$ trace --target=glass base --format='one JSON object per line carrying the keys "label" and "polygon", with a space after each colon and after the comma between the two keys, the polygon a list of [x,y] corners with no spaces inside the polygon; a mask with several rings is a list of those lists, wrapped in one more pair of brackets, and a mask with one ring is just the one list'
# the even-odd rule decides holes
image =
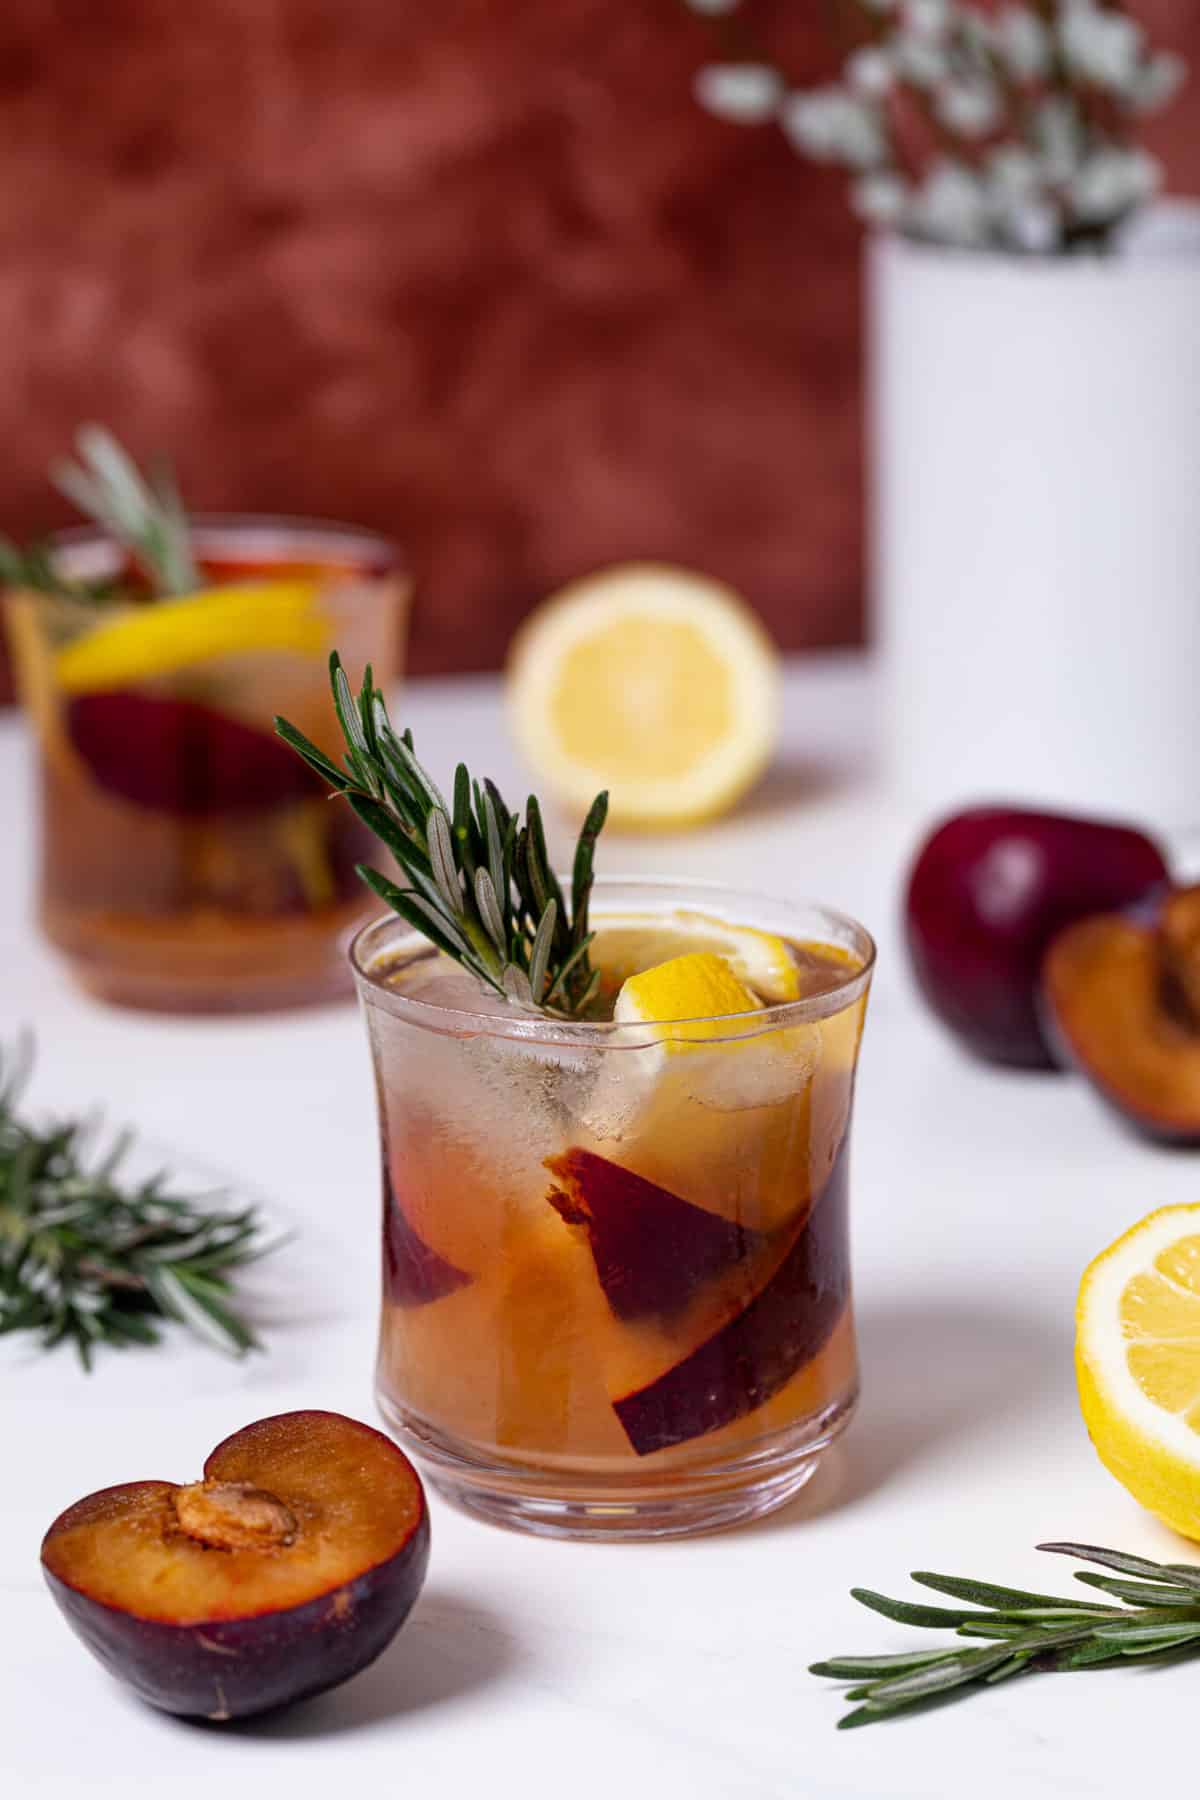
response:
{"label": "glass base", "polygon": [[742,1525],[783,1507],[810,1481],[823,1454],[850,1422],[858,1395],[854,1391],[788,1432],[777,1433],[750,1453],[722,1463],[690,1463],[636,1477],[636,1470],[577,1472],[485,1461],[473,1448],[434,1431],[377,1390],[377,1404],[387,1427],[418,1464],[434,1489],[458,1509],[489,1523],[540,1536],[580,1541],[641,1541],[690,1536]]}

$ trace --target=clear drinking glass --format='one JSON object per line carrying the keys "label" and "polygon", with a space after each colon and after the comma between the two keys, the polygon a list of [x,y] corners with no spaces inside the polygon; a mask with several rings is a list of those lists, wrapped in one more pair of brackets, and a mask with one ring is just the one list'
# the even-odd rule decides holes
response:
{"label": "clear drinking glass", "polygon": [[383,1293],[377,1393],[386,1420],[450,1500],[494,1522],[564,1537],[657,1537],[729,1525],[780,1506],[808,1480],[821,1453],[848,1422],[858,1391],[848,1252],[848,1141],[857,1058],[874,955],[871,937],[852,920],[817,906],[784,905],[708,886],[597,881],[591,921],[688,911],[771,932],[787,941],[802,977],[799,1000],[720,1020],[718,1036],[700,1038],[691,1023],[629,1026],[551,1021],[487,999],[474,981],[391,915],[361,931],[351,951],[372,1045],[379,1108],[383,1172]]}
{"label": "clear drinking glass", "polygon": [[328,655],[336,644],[355,678],[368,660],[383,687],[398,674],[408,586],[388,541],[350,528],[241,515],[193,521],[193,544],[206,587],[192,597],[142,603],[137,578],[118,545],[91,528],[64,534],[52,546],[59,571],[76,582],[111,582],[132,596],[119,602],[64,599],[29,590],[8,594],[6,609],[21,691],[35,732],[40,808],[39,922],[85,989],[108,1001],[152,1009],[229,1011],[302,1003],[348,991],[345,946],[373,905],[353,871],[374,840],[347,807],[329,805],[323,785],[273,733],[273,715],[283,711],[329,753],[340,754],[340,737],[328,702]]}

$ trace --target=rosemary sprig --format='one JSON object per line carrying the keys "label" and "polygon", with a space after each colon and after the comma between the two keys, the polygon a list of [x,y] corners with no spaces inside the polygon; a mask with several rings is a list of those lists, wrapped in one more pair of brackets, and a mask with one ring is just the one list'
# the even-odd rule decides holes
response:
{"label": "rosemary sprig", "polygon": [[600,974],[590,967],[588,918],[596,842],[607,815],[607,793],[598,794],[582,827],[574,857],[570,907],[548,860],[540,807],[534,795],[527,800],[524,819],[508,808],[494,782],[473,780],[465,764],[458,764],[450,803],[415,756],[411,731],[396,734],[369,665],[355,697],[335,650],[329,662],[333,701],[345,742],[344,768],[339,768],[288,720],[276,717],[275,730],[351,807],[391,852],[410,885],[402,887],[372,867],[359,865],[358,875],[413,928],[475,975],[480,983],[515,1002],[563,1017],[585,1015],[595,996]]}
{"label": "rosemary sprig", "polygon": [[192,593],[201,583],[192,551],[188,519],[170,470],[164,465],[147,478],[109,432],[96,424],[80,428],[76,440],[80,463],[62,460],[51,471],[51,478],[61,492],[130,551],[161,596]]}
{"label": "rosemary sprig", "polygon": [[36,541],[22,548],[6,537],[0,537],[0,584],[13,588],[30,589],[55,595],[68,594],[74,597],[75,589],[56,571],[46,544]]}
{"label": "rosemary sprig", "polygon": [[1101,1667],[1135,1657],[1141,1661],[1200,1653],[1200,1566],[1159,1563],[1093,1546],[1071,1543],[1044,1543],[1037,1548],[1117,1570],[1117,1578],[1076,1570],[1076,1580],[1112,1598],[1103,1603],[1051,1596],[920,1571],[910,1577],[919,1584],[969,1605],[951,1608],[894,1600],[865,1588],[850,1590],[859,1603],[898,1623],[954,1629],[959,1637],[992,1640],[980,1647],[934,1648],[875,1656],[837,1656],[810,1666],[811,1673],[852,1682],[846,1698],[859,1704],[839,1721],[840,1728],[855,1728],[1022,1674]]}
{"label": "rosemary sprig", "polygon": [[266,1241],[255,1207],[213,1207],[211,1197],[174,1194],[164,1171],[138,1181],[121,1178],[121,1167],[133,1139],[121,1134],[102,1156],[88,1154],[93,1131],[85,1120],[37,1126],[18,1115],[18,1104],[30,1071],[31,1049],[26,1039],[0,1065],[0,1334],[24,1330],[37,1332],[44,1348],[71,1341],[88,1369],[95,1347],[158,1343],[155,1319],[175,1320],[218,1349],[237,1355],[257,1345],[253,1334],[231,1305],[233,1271],[277,1246]]}

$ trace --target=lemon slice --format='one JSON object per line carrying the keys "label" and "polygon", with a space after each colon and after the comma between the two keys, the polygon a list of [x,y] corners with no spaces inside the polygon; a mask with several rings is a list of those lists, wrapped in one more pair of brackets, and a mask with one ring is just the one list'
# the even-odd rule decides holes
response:
{"label": "lemon slice", "polygon": [[736,595],[722,584],[670,566],[629,564],[575,583],[535,612],[516,638],[507,675],[510,715],[517,740],[531,765],[567,806],[582,812],[600,788],[609,790],[611,821],[634,829],[684,825],[716,816],[734,803],[763,771],[775,743],[778,708],[777,654],[756,618]]}
{"label": "lemon slice", "polygon": [[596,935],[591,948],[591,959],[610,983],[617,985],[668,960],[692,953],[711,952],[724,959],[738,981],[752,990],[759,1000],[775,1004],[800,998],[799,969],[785,941],[776,935],[750,927],[732,926],[717,918],[685,909],[669,913],[617,914],[603,915],[595,919]]}
{"label": "lemon slice", "polygon": [[281,580],[218,588],[125,609],[64,646],[55,657],[55,676],[62,691],[71,695],[134,684],[231,653],[262,650],[286,650],[317,659],[328,649],[328,627],[317,604],[318,582]]}
{"label": "lemon slice", "polygon": [[1076,1366],[1083,1416],[1100,1459],[1136,1499],[1184,1535],[1200,1540],[1200,1205],[1167,1207],[1147,1216],[1092,1262],[1082,1278],[1077,1311]]}

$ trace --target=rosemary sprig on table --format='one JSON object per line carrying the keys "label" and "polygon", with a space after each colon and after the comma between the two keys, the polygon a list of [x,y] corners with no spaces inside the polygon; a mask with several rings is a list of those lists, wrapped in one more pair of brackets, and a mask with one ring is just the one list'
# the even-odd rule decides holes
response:
{"label": "rosemary sprig on table", "polygon": [[590,967],[588,917],[595,845],[607,815],[607,793],[598,794],[581,829],[574,858],[570,906],[548,861],[540,807],[534,795],[527,800],[524,820],[507,806],[494,782],[473,780],[465,764],[457,765],[451,805],[415,756],[411,731],[396,734],[369,665],[356,698],[335,651],[329,662],[334,705],[345,742],[344,768],[339,768],[288,720],[276,717],[275,730],[350,806],[391,852],[410,885],[402,887],[372,867],[358,865],[359,876],[409,924],[488,987],[515,1002],[561,1016],[585,1015],[595,995],[600,975]]}
{"label": "rosemary sprig on table", "polygon": [[1044,1543],[1039,1550],[1066,1555],[1116,1571],[1115,1577],[1077,1570],[1076,1580],[1112,1598],[1106,1603],[1080,1601],[925,1572],[912,1573],[915,1583],[970,1604],[956,1609],[894,1600],[868,1589],[851,1589],[858,1602],[900,1624],[953,1628],[959,1637],[989,1640],[982,1647],[934,1648],[875,1656],[839,1656],[811,1665],[810,1673],[853,1682],[846,1698],[859,1704],[839,1721],[840,1728],[857,1728],[914,1708],[1027,1673],[1095,1668],[1136,1658],[1142,1661],[1200,1652],[1200,1565],[1166,1564],[1093,1546],[1070,1543]]}
{"label": "rosemary sprig on table", "polygon": [[76,436],[80,463],[63,460],[52,469],[51,477],[60,491],[131,553],[161,596],[188,594],[201,585],[191,545],[189,522],[171,472],[164,466],[148,477],[143,475],[128,454],[107,430],[95,424],[82,427]]}
{"label": "rosemary sprig on table", "polygon": [[255,1207],[213,1207],[210,1196],[176,1195],[164,1171],[139,1180],[122,1178],[121,1166],[133,1140],[128,1132],[117,1137],[104,1155],[89,1155],[92,1127],[84,1120],[36,1126],[17,1111],[32,1059],[26,1042],[0,1068],[0,1333],[28,1330],[39,1334],[43,1348],[71,1341],[88,1369],[95,1347],[158,1343],[155,1318],[175,1320],[215,1347],[237,1355],[256,1345],[255,1336],[231,1306],[232,1272],[276,1246],[266,1241]]}

